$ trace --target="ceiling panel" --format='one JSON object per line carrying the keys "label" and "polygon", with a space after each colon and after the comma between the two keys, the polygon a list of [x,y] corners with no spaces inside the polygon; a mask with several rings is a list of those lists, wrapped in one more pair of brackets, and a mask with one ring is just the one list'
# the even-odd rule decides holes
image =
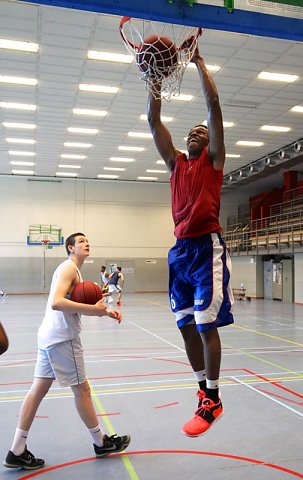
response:
{"label": "ceiling panel", "polygon": [[[108,51],[114,53],[127,53],[118,31],[119,17],[48,6],[6,1],[0,1],[0,25],[2,38],[39,43],[39,53],[29,53],[0,49],[0,67],[2,75],[25,76],[39,79],[36,87],[0,83],[0,101],[37,104],[37,111],[11,110],[0,107],[0,175],[12,174],[10,161],[17,158],[7,152],[13,150],[35,152],[35,175],[55,177],[59,164],[78,164],[81,168],[76,170],[79,178],[96,178],[99,173],[116,173],[102,170],[104,166],[125,168],[125,172],[118,172],[119,180],[137,180],[138,176],[146,175],[146,169],[160,169],[165,170],[166,166],[155,164],[159,157],[152,140],[128,137],[128,131],[149,132],[148,123],[139,119],[141,113],[146,114],[147,92],[135,63],[127,65],[90,60],[86,57],[89,49]],[[302,132],[303,115],[288,111],[295,105],[303,105],[303,43],[221,31],[205,30],[198,44],[207,64],[218,64],[221,68],[214,76],[219,91],[224,120],[234,122],[234,126],[225,130],[227,153],[236,153],[242,156],[237,159],[227,158],[225,170],[226,174],[303,137]],[[167,124],[177,148],[185,150],[186,144],[184,138],[192,126],[206,119],[207,113],[196,70],[187,68],[182,82],[181,93],[192,94],[195,98],[190,102],[177,101],[163,102],[162,115],[173,117],[173,121]],[[299,80],[292,84],[276,83],[257,80],[257,74],[263,70],[300,75]],[[95,93],[79,91],[79,83],[118,86],[118,94]],[[75,115],[72,111],[73,107],[108,111],[105,117]],[[264,132],[259,129],[264,124],[289,126],[291,130],[287,133]],[[2,122],[34,123],[37,127],[33,130],[4,127]],[[239,140],[263,140],[264,145],[258,148],[240,147],[235,143]],[[100,129],[96,135],[67,132],[70,126]],[[38,142],[33,145],[6,143],[8,137],[33,139]],[[77,142],[92,143],[92,148],[75,148],[63,146],[64,142]],[[143,152],[120,151],[119,145],[145,147]],[[110,160],[112,156],[135,158],[134,163],[117,163]],[[85,155],[85,159],[64,159],[60,154]],[[158,173],[158,182],[168,182],[168,174]],[[31,158],[18,156],[20,160]]]}

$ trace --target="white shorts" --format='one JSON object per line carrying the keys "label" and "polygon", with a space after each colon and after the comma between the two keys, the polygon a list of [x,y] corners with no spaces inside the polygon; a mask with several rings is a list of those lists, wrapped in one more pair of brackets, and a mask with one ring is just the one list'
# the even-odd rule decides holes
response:
{"label": "white shorts", "polygon": [[122,290],[120,286],[119,285],[109,284],[109,291],[110,293],[117,292],[121,292]]}
{"label": "white shorts", "polygon": [[80,338],[78,336],[77,338],[64,342],[59,343],[48,349],[38,349],[37,357],[37,361],[35,369],[34,377],[57,379],[61,387],[69,387],[74,385],[78,385],[86,381],[86,375],[83,354],[83,349]]}

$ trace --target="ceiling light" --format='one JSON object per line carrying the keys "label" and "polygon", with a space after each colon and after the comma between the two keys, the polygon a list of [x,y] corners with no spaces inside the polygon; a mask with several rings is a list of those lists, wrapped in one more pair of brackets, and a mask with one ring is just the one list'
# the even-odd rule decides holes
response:
{"label": "ceiling light", "polygon": [[259,129],[266,131],[286,132],[289,132],[291,129],[289,127],[275,126],[268,125],[264,125]]}
{"label": "ceiling light", "polygon": [[102,174],[98,174],[98,178],[116,179],[120,177],[118,175]]}
{"label": "ceiling light", "polygon": [[89,59],[96,60],[121,63],[126,63],[128,64],[133,62],[134,58],[132,55],[122,54],[100,51],[89,50],[87,56]]}
{"label": "ceiling light", "polygon": [[[161,121],[164,122],[168,123],[172,121],[173,119],[173,117],[165,116],[161,116]],[[148,120],[147,115],[143,114],[140,115],[140,120],[148,121],[146,120]]]}
{"label": "ceiling light", "polygon": [[138,180],[142,180],[155,181],[159,179],[156,177],[139,176],[138,176],[137,178]]}
{"label": "ceiling light", "polygon": [[262,169],[257,167],[259,166],[255,164],[256,165],[250,165],[249,167],[249,171],[251,174],[256,173],[257,173]]}
{"label": "ceiling light", "polygon": [[78,173],[74,172],[56,172],[56,176],[72,177],[74,177],[78,176]]}
{"label": "ceiling light", "polygon": [[153,138],[152,134],[151,133],[137,132],[130,132],[132,131],[128,132],[128,136],[130,137],[145,138]]}
{"label": "ceiling light", "polygon": [[161,170],[147,169],[146,172],[149,173],[164,173],[162,174],[168,173],[167,170]]}
{"label": "ceiling light", "polygon": [[[234,126],[235,125],[234,122],[231,122],[223,121],[223,127],[225,128],[229,128]],[[207,127],[207,120],[205,120],[202,122],[202,126],[203,125]]]}
{"label": "ceiling light", "polygon": [[302,148],[302,144],[300,142],[296,142],[293,147],[295,152],[298,153],[300,152]]}
{"label": "ceiling light", "polygon": [[88,128],[69,127],[68,127],[68,132],[71,133],[80,133],[93,135],[98,133],[99,131],[98,129]]}
{"label": "ceiling light", "polygon": [[303,113],[303,106],[295,106],[291,108],[290,111],[291,111],[299,113]]}
{"label": "ceiling light", "polygon": [[69,154],[60,154],[61,158],[70,159],[77,159],[82,160],[86,158],[86,156],[85,155]]}
{"label": "ceiling light", "polygon": [[9,143],[26,144],[35,144],[36,142],[37,141],[32,139],[14,138],[6,138],[6,141]]}
{"label": "ceiling light", "polygon": [[[206,63],[206,67],[208,71],[213,72],[218,72],[221,68],[221,67],[217,65],[207,64]],[[193,63],[189,63],[187,66],[187,68],[191,69],[195,69],[196,67],[197,66]]]}
{"label": "ceiling light", "polygon": [[35,164],[35,162],[17,161],[10,161],[11,166],[12,165],[23,166],[34,166]]}
{"label": "ceiling light", "polygon": [[82,167],[78,165],[66,164],[59,164],[58,167],[61,168],[70,168],[79,169]]}
{"label": "ceiling light", "polygon": [[36,125],[32,124],[20,123],[7,122],[3,122],[3,126],[7,128],[12,128],[29,129],[36,129]]}
{"label": "ceiling light", "polygon": [[268,166],[272,166],[276,165],[277,161],[276,163],[276,160],[268,155],[265,159],[265,164]]}
{"label": "ceiling light", "polygon": [[225,157],[228,158],[239,158],[242,156],[238,154],[226,154]]}
{"label": "ceiling light", "polygon": [[9,155],[22,156],[26,156],[31,157],[35,156],[35,153],[34,152],[20,151],[8,151]]}
{"label": "ceiling light", "polygon": [[18,84],[25,85],[36,86],[38,82],[37,79],[24,77],[18,77],[12,76],[0,75],[0,83]]}
{"label": "ceiling light", "polygon": [[64,142],[64,146],[66,147],[77,148],[88,148],[92,147],[92,144],[88,143],[76,142]]}
{"label": "ceiling light", "polygon": [[17,109],[24,110],[35,111],[37,107],[36,105],[32,104],[13,103],[11,102],[0,102],[0,107],[6,109]]}
{"label": "ceiling light", "polygon": [[241,146],[245,146],[258,147],[264,145],[264,142],[252,141],[237,141],[236,144]]}
{"label": "ceiling light", "polygon": [[131,158],[121,157],[110,157],[110,161],[118,162],[122,162],[129,163],[134,162],[135,159]]}
{"label": "ceiling light", "polygon": [[32,170],[17,170],[13,169],[12,172],[14,174],[30,175],[34,175],[35,172]]}
{"label": "ceiling light", "polygon": [[73,108],[73,113],[78,115],[82,115],[93,116],[102,117],[106,116],[108,112],[106,111],[96,110],[80,108]]}
{"label": "ceiling light", "polygon": [[110,171],[123,171],[127,170],[125,168],[117,167],[103,167],[103,170]]}
{"label": "ceiling light", "polygon": [[36,53],[38,51],[39,45],[35,43],[25,42],[6,39],[0,39],[0,48],[3,49],[17,50],[20,51],[34,52]]}
{"label": "ceiling light", "polygon": [[84,91],[94,92],[99,93],[107,93],[114,94],[118,92],[119,90],[120,89],[116,87],[104,86],[100,85],[84,84],[80,84],[79,86],[79,90]]}
{"label": "ceiling light", "polygon": [[165,165],[165,161],[160,159],[161,160],[157,160],[156,163],[156,164]]}
{"label": "ceiling light", "polygon": [[174,100],[185,101],[190,101],[194,98],[193,95],[179,94],[181,95],[176,96],[172,96],[173,101]]}
{"label": "ceiling light", "polygon": [[118,150],[125,151],[134,151],[141,152],[145,150],[143,147],[129,146],[118,146]]}
{"label": "ceiling light", "polygon": [[235,125],[234,122],[227,122],[223,121],[223,127],[225,128],[229,128],[234,126]]}
{"label": "ceiling light", "polygon": [[265,72],[260,72],[259,76],[258,74],[258,79],[264,80],[277,81],[291,83],[297,80],[300,77],[297,75],[292,75],[288,74],[276,73],[269,72],[263,71]]}

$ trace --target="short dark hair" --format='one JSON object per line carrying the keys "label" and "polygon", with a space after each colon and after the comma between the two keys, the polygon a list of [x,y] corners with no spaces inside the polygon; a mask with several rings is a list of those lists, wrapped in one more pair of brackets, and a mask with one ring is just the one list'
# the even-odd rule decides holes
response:
{"label": "short dark hair", "polygon": [[83,233],[80,232],[74,233],[68,236],[65,241],[65,248],[68,256],[70,253],[70,252],[68,248],[69,246],[73,246],[75,245],[76,237],[81,236],[86,236]]}
{"label": "short dark hair", "polygon": [[122,269],[120,266],[119,267],[118,265],[117,269],[120,273]]}

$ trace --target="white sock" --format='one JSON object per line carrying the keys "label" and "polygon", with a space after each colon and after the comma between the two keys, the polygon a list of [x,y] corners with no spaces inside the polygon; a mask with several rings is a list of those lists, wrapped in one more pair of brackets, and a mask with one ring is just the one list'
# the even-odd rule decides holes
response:
{"label": "white sock", "polygon": [[12,452],[17,456],[21,455],[24,452],[27,440],[28,432],[29,431],[25,431],[18,428],[16,428],[15,435],[11,449]]}
{"label": "white sock", "polygon": [[97,425],[97,426],[91,429],[88,429],[93,439],[93,443],[98,446],[100,447],[103,446],[103,441],[104,433],[101,428],[100,425]]}
{"label": "white sock", "polygon": [[200,371],[194,372],[194,373],[196,380],[199,382],[206,380],[206,374],[205,369]]}
{"label": "white sock", "polygon": [[206,379],[206,383],[207,389],[219,389],[219,379],[217,380],[212,380]]}

